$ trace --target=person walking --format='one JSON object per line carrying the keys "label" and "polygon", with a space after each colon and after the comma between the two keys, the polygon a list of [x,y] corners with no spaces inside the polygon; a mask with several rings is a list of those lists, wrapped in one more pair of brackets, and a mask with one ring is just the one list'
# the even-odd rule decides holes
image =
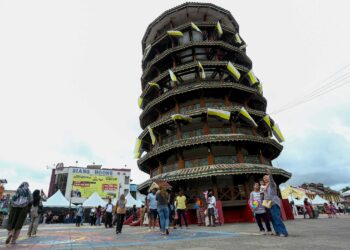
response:
{"label": "person walking", "polygon": [[305,198],[304,201],[304,206],[305,210],[307,213],[309,217],[309,219],[312,219],[313,218],[312,207],[308,200],[308,198]]}
{"label": "person walking", "polygon": [[113,214],[112,215],[113,211],[113,205],[110,198],[109,199],[109,200],[105,208],[105,228],[109,227],[110,229],[112,226],[112,222],[113,224],[112,220]]}
{"label": "person walking", "polygon": [[215,227],[215,217],[216,199],[214,195],[213,194],[211,190],[209,193],[208,191],[208,196],[207,207],[208,205],[207,212],[209,220],[209,226]]}
{"label": "person walking", "polygon": [[289,236],[286,228],[282,220],[281,215],[280,207],[281,205],[281,201],[277,194],[277,186],[272,176],[270,169],[267,169],[267,175],[264,176],[263,179],[265,187],[264,188],[264,200],[263,204],[267,209],[271,219],[273,227],[277,236],[285,237]]}
{"label": "person walking", "polygon": [[[260,192],[260,185],[257,181],[254,185],[253,190],[250,194],[249,204],[251,208],[258,226],[262,235],[273,235],[272,231],[271,233],[271,228],[269,220],[268,221],[266,210],[264,206],[262,206],[263,198],[263,193]],[[266,233],[264,226],[263,228],[262,220],[264,221],[267,231]]]}
{"label": "person walking", "polygon": [[182,227],[182,217],[185,223],[187,229],[188,228],[188,224],[185,212],[186,206],[187,200],[186,202],[186,197],[184,194],[183,190],[181,190],[180,189],[179,194],[176,198],[175,205],[176,205],[176,209],[178,217],[178,224],[181,229]]}
{"label": "person walking", "polygon": [[205,224],[205,216],[206,202],[203,194],[201,194],[197,197],[195,205],[197,221],[198,226],[204,226]]}
{"label": "person walking", "polygon": [[160,187],[160,189],[156,194],[157,205],[157,209],[160,220],[160,226],[162,235],[169,235],[169,209],[168,205],[169,201],[169,197],[168,193],[165,188],[166,187]]}
{"label": "person walking", "polygon": [[148,213],[149,219],[149,232],[153,226],[153,231],[155,231],[155,227],[158,215],[158,214],[157,210],[158,206],[157,202],[156,197],[157,188],[153,188],[151,192],[148,194],[147,199],[146,205]]}
{"label": "person walking", "polygon": [[91,226],[95,226],[96,224],[96,209],[94,206],[92,209],[91,207],[90,214],[90,224]]}
{"label": "person walking", "polygon": [[42,215],[42,210],[43,210],[41,201],[42,197],[41,198],[41,193],[39,190],[35,190],[33,193],[33,200],[32,205],[30,211],[30,216],[31,220],[29,226],[28,231],[27,233],[28,237],[35,237],[36,235],[40,217],[41,213]]}
{"label": "person walking", "polygon": [[101,225],[101,223],[102,209],[100,205],[99,205],[96,210],[96,225],[99,226]]}
{"label": "person walking", "polygon": [[331,211],[332,217],[337,218],[338,218],[337,213],[337,209],[334,203],[332,202],[330,202],[330,206],[329,206]]}
{"label": "person walking", "polygon": [[328,204],[326,203],[324,203],[324,210],[325,212],[328,216],[328,218],[332,218],[332,215],[331,210]]}
{"label": "person walking", "polygon": [[84,211],[82,204],[80,204],[77,209],[76,212],[76,227],[80,227],[81,223],[82,223],[82,219]]}
{"label": "person walking", "polygon": [[23,182],[17,189],[15,194],[12,198],[10,212],[8,220],[7,231],[8,229],[8,234],[7,238],[5,242],[7,244],[12,243],[10,244],[15,244],[28,213],[30,204],[32,201],[32,195],[30,191],[28,182]]}
{"label": "person walking", "polygon": [[120,198],[119,199],[116,204],[116,215],[117,221],[116,230],[116,234],[120,234],[122,231],[122,229],[126,212],[126,205],[127,201],[124,194],[121,194]]}

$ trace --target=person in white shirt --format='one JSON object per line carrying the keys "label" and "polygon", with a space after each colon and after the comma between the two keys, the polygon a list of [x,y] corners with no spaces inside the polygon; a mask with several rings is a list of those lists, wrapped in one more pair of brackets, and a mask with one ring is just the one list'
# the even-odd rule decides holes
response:
{"label": "person in white shirt", "polygon": [[105,208],[105,226],[107,229],[107,225],[110,229],[112,226],[112,220],[113,204],[111,203],[111,199],[109,199],[109,201]]}
{"label": "person in white shirt", "polygon": [[215,215],[216,199],[214,195],[213,195],[211,191],[208,194],[208,203],[207,201],[208,207],[208,212],[209,222],[209,226],[211,226],[215,227]]}

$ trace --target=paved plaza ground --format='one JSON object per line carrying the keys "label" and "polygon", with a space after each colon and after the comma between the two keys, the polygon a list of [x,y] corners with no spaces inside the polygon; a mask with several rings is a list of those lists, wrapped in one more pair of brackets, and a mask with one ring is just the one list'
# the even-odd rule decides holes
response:
{"label": "paved plaza ground", "polygon": [[229,249],[311,249],[315,250],[324,249],[350,249],[350,216],[345,215],[337,219],[330,219],[323,217],[313,220],[300,218],[286,223],[290,236],[287,238],[272,236],[264,236],[257,233],[257,226],[252,223],[228,224],[212,228],[204,228],[193,225],[188,229],[180,229],[172,230],[170,236],[162,236],[157,232],[148,232],[146,228],[125,226],[123,229],[123,234],[117,236],[114,229],[106,229],[103,227],[91,227],[86,224],[81,228],[77,228],[73,225],[64,224],[46,225],[40,225],[37,238],[30,238],[26,237],[27,227],[23,228],[17,245],[13,246],[5,246],[5,241],[7,232],[2,228],[0,232],[0,249],[180,249],[184,250]]}

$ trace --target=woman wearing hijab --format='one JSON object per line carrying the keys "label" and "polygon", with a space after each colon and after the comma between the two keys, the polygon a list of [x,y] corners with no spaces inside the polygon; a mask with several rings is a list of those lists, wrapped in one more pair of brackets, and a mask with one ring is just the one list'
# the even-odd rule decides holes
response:
{"label": "woman wearing hijab", "polygon": [[123,194],[122,193],[119,199],[116,204],[117,219],[116,234],[120,234],[122,231],[122,229],[124,221],[126,210],[126,204],[127,200],[125,199],[125,195]]}
{"label": "woman wearing hijab", "polygon": [[41,196],[41,192],[39,190],[35,190],[33,193],[33,199],[32,206],[30,210],[30,214],[31,220],[28,230],[28,234],[27,232],[28,237],[32,237],[31,236],[35,237],[36,235],[37,230],[39,222],[41,211],[38,210],[42,210]]}
{"label": "woman wearing hijab", "polygon": [[268,174],[263,177],[264,185],[264,199],[263,206],[265,206],[269,212],[273,227],[275,231],[277,236],[285,237],[289,236],[286,228],[281,218],[281,210],[280,212],[281,201],[277,194],[277,186],[272,176],[270,169],[267,169],[267,173]]}
{"label": "woman wearing hijab", "polygon": [[17,189],[15,194],[12,198],[11,203],[11,207],[9,216],[7,230],[8,228],[8,236],[6,240],[6,244],[15,244],[25,220],[29,211],[29,206],[32,201],[32,197],[31,193],[29,189],[29,185],[27,182],[23,182]]}

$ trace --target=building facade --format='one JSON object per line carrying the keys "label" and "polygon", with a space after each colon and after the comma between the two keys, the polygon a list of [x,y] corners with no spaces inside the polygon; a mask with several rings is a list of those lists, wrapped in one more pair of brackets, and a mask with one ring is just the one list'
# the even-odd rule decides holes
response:
{"label": "building facade", "polygon": [[305,183],[301,185],[301,188],[314,192],[317,196],[318,195],[324,199],[329,200],[327,201],[337,202],[337,203],[341,201],[341,197],[340,192],[331,189],[331,188],[323,186],[325,185],[321,183]]}
{"label": "building facade", "polygon": [[63,163],[57,164],[55,169],[52,169],[52,172],[49,190],[49,197],[54,194],[57,190],[61,190],[64,196],[73,203],[78,204],[84,202],[92,193],[97,192],[103,199],[114,198],[123,193],[127,194],[130,190],[130,169],[124,168],[102,168],[102,165],[89,165],[86,167],[72,167],[74,166],[64,167]]}
{"label": "building facade", "polygon": [[191,205],[199,194],[209,189],[213,190],[214,194],[222,203],[226,221],[244,221],[248,212],[247,201],[254,182],[266,174],[266,169],[270,168],[278,185],[290,178],[291,174],[283,170],[272,166],[272,160],[278,156],[282,149],[282,145],[270,136],[274,135],[279,141],[283,141],[283,137],[276,123],[266,113],[267,102],[263,95],[262,84],[252,71],[252,62],[246,54],[246,43],[239,34],[239,26],[230,12],[213,4],[195,3],[186,3],[164,12],[148,26],[142,41],[143,52],[141,86],[143,90],[138,103],[142,110],[140,121],[143,131],[137,140],[135,152],[140,169],[152,177],[138,187],[141,192],[146,192],[149,185],[156,180],[162,180],[171,183],[175,190],[180,188],[184,189]]}

